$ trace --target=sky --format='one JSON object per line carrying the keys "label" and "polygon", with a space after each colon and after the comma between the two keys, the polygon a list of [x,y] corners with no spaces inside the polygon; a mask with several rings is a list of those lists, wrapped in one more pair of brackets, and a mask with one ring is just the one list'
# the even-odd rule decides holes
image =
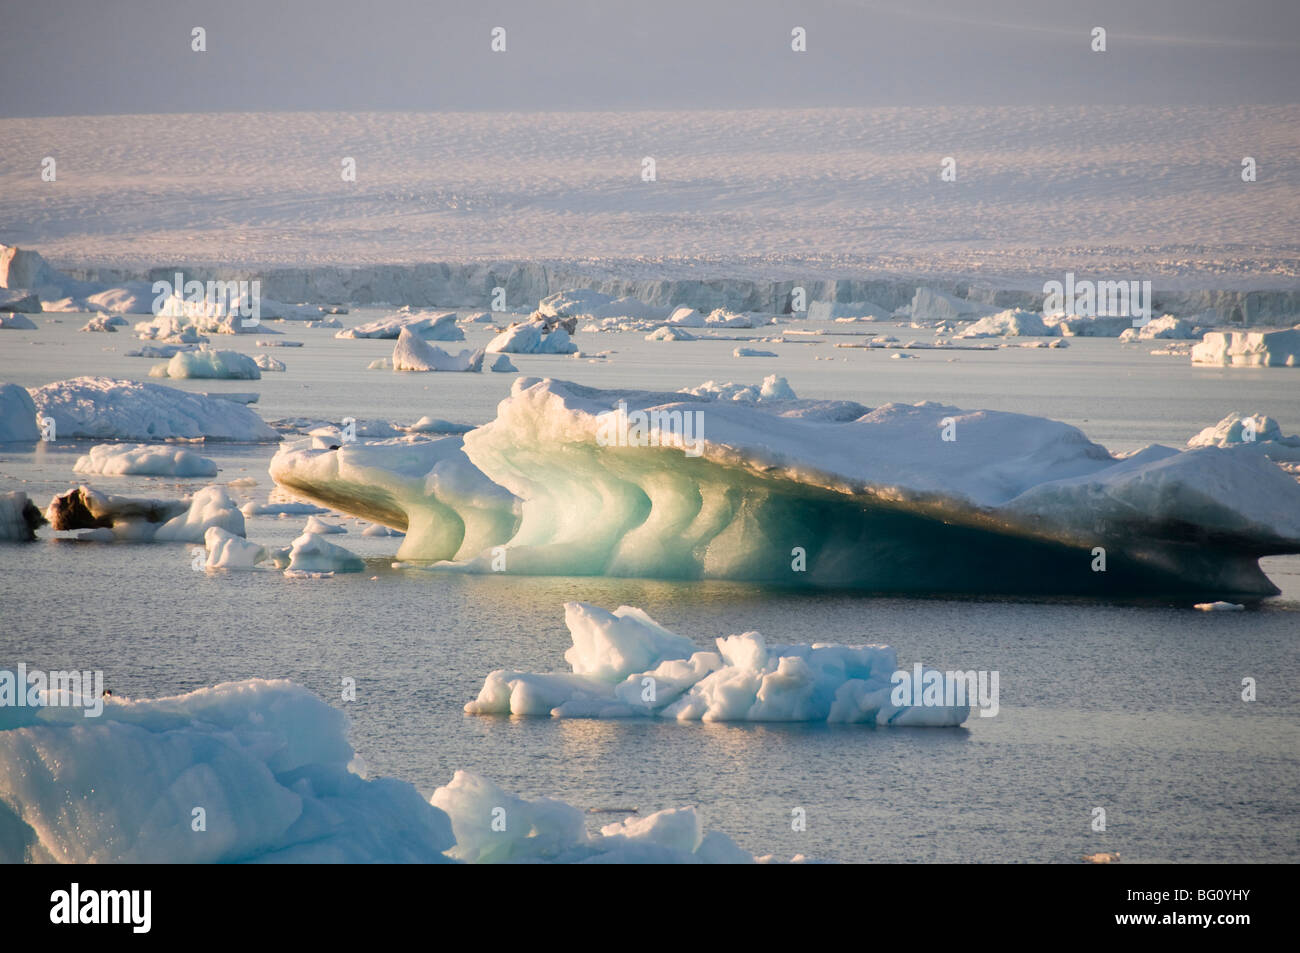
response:
{"label": "sky", "polygon": [[[0,116],[291,110],[567,110],[862,106],[1141,104],[1216,105],[1300,102],[1300,2],[1289,0],[650,0],[475,0],[461,3],[415,0],[0,0]],[[1107,52],[1092,52],[1091,30],[1105,28]],[[805,28],[807,52],[791,50],[791,30]],[[206,53],[191,50],[193,27],[206,30]],[[491,51],[493,27],[505,28],[505,52]]]}

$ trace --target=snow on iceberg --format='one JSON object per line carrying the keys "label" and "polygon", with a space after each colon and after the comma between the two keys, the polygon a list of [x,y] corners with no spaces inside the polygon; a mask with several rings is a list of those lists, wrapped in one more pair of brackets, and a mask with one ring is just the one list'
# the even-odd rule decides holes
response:
{"label": "snow on iceberg", "polygon": [[139,440],[204,439],[250,442],[277,441],[280,437],[257,414],[242,405],[153,383],[110,379],[101,377],[81,377],[32,389],[31,394],[39,415],[54,418],[57,439],[76,438]]}
{"label": "snow on iceberg", "polygon": [[214,477],[219,471],[214,461],[187,450],[164,445],[128,445],[104,444],[91,447],[88,454],[80,456],[74,467],[74,472],[82,474],[111,475],[143,475],[185,477]]}
{"label": "snow on iceberg", "polygon": [[39,440],[42,435],[37,422],[36,406],[26,388],[10,383],[0,383],[0,443],[11,442],[29,442]]}
{"label": "snow on iceberg", "polygon": [[201,379],[261,379],[261,373],[256,360],[236,351],[214,349],[205,345],[194,351],[177,352],[167,363],[154,366],[150,371],[150,376],[180,379],[190,378]]}
{"label": "snow on iceberg", "polygon": [[404,329],[425,340],[448,341],[461,341],[465,339],[463,330],[457,325],[457,315],[454,311],[428,314],[410,314],[400,313],[338,332],[334,337],[343,339],[364,338],[397,339]]}
{"label": "snow on iceberg", "polygon": [[15,542],[30,542],[36,539],[35,531],[47,522],[37,506],[21,491],[0,492],[0,541]]}
{"label": "snow on iceberg", "polygon": [[1069,425],[1024,415],[960,409],[935,403],[887,405],[873,409],[847,401],[723,401],[695,395],[597,389],[549,379],[519,378],[493,421],[468,433],[454,449],[464,494],[431,477],[441,451],[375,444],[309,456],[281,451],[271,462],[271,475],[289,491],[394,528],[416,527],[398,555],[417,560],[459,560],[443,568],[487,573],[499,559],[487,550],[504,545],[507,573],[736,579],[889,591],[1130,594],[1137,592],[1274,594],[1277,590],[1258,567],[1259,556],[1300,552],[1300,485],[1263,456],[1206,448],[1181,452],[1158,445],[1119,460]]}
{"label": "snow on iceberg", "polygon": [[[390,779],[367,780],[350,770],[355,755],[346,738],[346,716],[300,686],[281,680],[248,680],[149,701],[106,697],[100,717],[86,719],[79,707],[0,707],[0,862],[127,863],[279,862],[302,863],[377,862],[444,862],[454,839],[448,818],[407,783]],[[202,807],[206,830],[194,832],[194,807]]]}
{"label": "snow on iceberg", "polygon": [[1268,332],[1210,332],[1205,334],[1200,343],[1193,346],[1191,353],[1191,363],[1227,366],[1294,367],[1300,366],[1300,328]]}
{"label": "snow on iceberg", "polygon": [[402,328],[392,354],[390,364],[392,370],[422,372],[437,371],[460,372],[480,372],[485,354],[483,349],[473,350],[465,349],[454,355],[428,343],[408,328]]}
{"label": "snow on iceberg", "polygon": [[572,673],[524,673],[501,670],[488,675],[477,699],[465,706],[466,713],[608,718],[648,715],[679,720],[868,723],[883,725],[956,726],[969,717],[970,704],[896,706],[891,701],[898,664],[895,650],[885,645],[770,645],[757,631],[715,639],[716,651],[699,651],[692,641],[666,630],[640,609],[624,606],[613,612],[573,601],[565,605],[566,620],[574,645],[564,654]]}
{"label": "snow on iceberg", "polygon": [[1153,340],[1188,340],[1200,337],[1196,325],[1172,315],[1167,314],[1151,320],[1141,327],[1128,327],[1120,333],[1119,340],[1124,343]]}
{"label": "snow on iceberg", "polygon": [[548,332],[545,320],[538,319],[514,325],[493,338],[486,348],[487,353],[547,354],[569,354],[577,351],[577,347],[571,341],[568,331],[561,327],[555,327]]}

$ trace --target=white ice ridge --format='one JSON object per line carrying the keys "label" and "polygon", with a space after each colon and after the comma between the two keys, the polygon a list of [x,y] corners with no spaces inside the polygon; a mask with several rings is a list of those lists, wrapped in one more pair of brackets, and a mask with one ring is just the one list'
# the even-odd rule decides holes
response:
{"label": "white ice ridge", "polygon": [[134,445],[102,444],[91,447],[89,453],[79,457],[73,469],[75,473],[103,475],[144,475],[186,477],[215,477],[219,469],[214,461],[187,450],[165,445]]}
{"label": "white ice ridge", "polygon": [[264,423],[256,413],[239,404],[152,383],[96,377],[80,377],[31,389],[31,396],[39,416],[53,418],[55,439],[80,438],[137,440],[198,439],[257,442],[279,440],[279,434]]}
{"label": "white ice ridge", "polygon": [[[102,715],[87,718],[82,707],[0,705],[0,862],[150,863],[283,862],[291,863],[576,862],[677,862],[750,863],[755,859],[722,834],[704,833],[694,808],[675,808],[604,827],[599,834],[588,834],[581,810],[554,799],[522,799],[475,775],[460,771],[428,801],[411,784],[391,778],[366,778],[347,738],[347,716],[289,680],[257,680],[222,684],[173,697],[134,701],[117,694],[104,698]],[[12,668],[0,667],[0,688],[15,681]],[[505,810],[505,831],[496,821]]]}
{"label": "white ice ridge", "polygon": [[[1070,425],[1020,414],[965,410],[930,402],[868,408],[848,401],[772,400],[749,402],[693,395],[594,389],[551,379],[519,378],[492,421],[439,450],[400,441],[326,452],[281,451],[271,462],[271,475],[290,492],[398,529],[413,527],[398,555],[407,560],[457,560],[444,568],[518,573],[739,579],[897,591],[1097,593],[1170,592],[1272,594],[1277,591],[1257,566],[1262,555],[1300,552],[1300,485],[1263,455],[1216,447],[1178,451],[1156,445],[1119,460]],[[457,462],[454,487],[433,468],[446,457]]]}
{"label": "white ice ridge", "polygon": [[694,642],[664,629],[642,610],[625,605],[612,612],[583,603],[565,604],[566,621],[574,645],[564,654],[572,673],[529,673],[501,670],[489,673],[477,699],[465,706],[466,713],[605,718],[649,716],[680,720],[774,722],[872,723],[878,725],[957,726],[969,717],[970,704],[893,705],[894,675],[899,670],[896,651],[887,645],[769,644],[761,634],[753,631],[716,639],[716,651],[698,650]]}

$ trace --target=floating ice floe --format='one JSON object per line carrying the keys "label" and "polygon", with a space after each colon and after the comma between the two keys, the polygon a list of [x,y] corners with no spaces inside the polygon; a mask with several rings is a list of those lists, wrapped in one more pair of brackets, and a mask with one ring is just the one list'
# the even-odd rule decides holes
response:
{"label": "floating ice floe", "polygon": [[1201,611],[1244,611],[1245,605],[1222,601],[1216,601],[1208,603],[1199,603],[1194,605],[1195,609]]}
{"label": "floating ice floe", "polygon": [[47,522],[39,509],[27,496],[24,491],[0,491],[0,542],[30,542],[36,539],[36,530]]}
{"label": "floating ice floe", "polygon": [[683,306],[674,309],[664,323],[669,326],[687,328],[702,328],[706,326],[706,316],[694,308]]}
{"label": "floating ice floe", "polygon": [[483,349],[463,349],[455,356],[429,343],[407,328],[402,328],[391,356],[390,365],[393,371],[429,372],[434,371],[457,372],[480,372],[485,354]]}
{"label": "floating ice floe", "polygon": [[660,342],[693,341],[699,338],[678,326],[664,325],[644,337],[647,342]]}
{"label": "floating ice floe", "polygon": [[[107,697],[100,717],[84,718],[81,707],[2,707],[0,716],[0,860],[76,863],[337,862],[443,862],[454,843],[449,820],[407,783],[388,779],[365,780],[348,768],[355,755],[346,738],[346,716],[301,687],[286,681],[255,680],[218,685],[175,697],[144,700]],[[203,805],[206,831],[193,834],[194,805]]]}
{"label": "floating ice floe", "polygon": [[780,356],[775,352],[757,349],[742,346],[733,349],[733,357],[762,357],[767,358]]}
{"label": "floating ice floe", "polygon": [[260,516],[271,516],[282,517],[302,515],[313,515],[327,513],[328,509],[310,503],[291,501],[277,501],[273,500],[266,503],[249,502],[240,507],[241,512],[247,517]]}
{"label": "floating ice floe", "polygon": [[269,555],[265,547],[249,541],[218,526],[211,526],[205,531],[203,540],[207,554],[205,567],[209,569],[242,570],[254,570],[258,563],[268,559]]}
{"label": "floating ice floe", "polygon": [[516,373],[518,369],[510,360],[508,356],[502,353],[495,356],[491,361],[488,366],[489,371],[503,373]]}
{"label": "floating ice floe", "polygon": [[180,352],[196,350],[199,345],[195,344],[164,344],[162,345],[145,345],[138,349],[126,352],[125,356],[159,359],[168,359]]}
{"label": "floating ice floe", "polygon": [[257,367],[261,371],[276,372],[282,372],[286,371],[286,365],[282,362],[265,354],[256,354],[253,359]]}
{"label": "floating ice floe", "polygon": [[721,328],[756,328],[774,323],[775,316],[758,312],[749,312],[741,313],[730,311],[726,309],[716,309],[706,317],[706,326]]}
{"label": "floating ice floe", "polygon": [[40,313],[43,309],[38,295],[26,289],[15,287],[0,287],[0,322],[4,321],[8,316],[14,313],[24,314],[29,313]]}
{"label": "floating ice floe", "polygon": [[1268,332],[1209,332],[1191,349],[1191,363],[1227,366],[1294,367],[1300,366],[1300,328]]}
{"label": "floating ice floe", "polygon": [[1011,309],[981,318],[955,335],[956,338],[970,339],[999,337],[1054,336],[1059,334],[1059,329],[1045,325],[1041,315],[1023,310]]}
{"label": "floating ice floe", "polygon": [[[585,815],[577,808],[553,798],[526,799],[512,795],[486,779],[464,771],[457,771],[449,784],[436,790],[430,802],[449,817],[456,843],[447,853],[450,857],[470,863],[721,864],[754,864],[755,858],[724,834],[705,831],[695,807],[670,808],[642,817],[631,817],[602,827],[598,835],[587,832]],[[503,811],[509,822],[503,830],[491,820]]]}
{"label": "floating ice floe", "polygon": [[85,332],[116,333],[118,324],[126,324],[124,320],[116,316],[102,315],[102,314],[90,319],[79,331]]}
{"label": "floating ice floe", "polygon": [[1167,314],[1154,319],[1139,327],[1128,327],[1120,333],[1119,340],[1124,343],[1152,340],[1188,340],[1200,338],[1200,333],[1195,324]]}
{"label": "floating ice floe", "polygon": [[457,324],[456,312],[438,312],[427,314],[409,314],[399,313],[371,322],[339,331],[334,337],[344,339],[361,338],[398,339],[403,329],[425,340],[446,341],[464,341],[464,333]]}
{"label": "floating ice floe", "polygon": [[13,442],[28,442],[40,439],[41,431],[37,421],[37,410],[30,393],[24,388],[16,384],[0,383],[0,443]]}
{"label": "floating ice floe", "polygon": [[276,441],[280,436],[255,413],[239,404],[152,383],[109,379],[101,377],[82,377],[34,388],[31,392],[38,414],[54,419],[56,439],[77,438],[134,440],[203,439],[251,442]]}
{"label": "floating ice floe", "polygon": [[239,537],[245,534],[244,518],[223,486],[216,485],[204,487],[187,500],[142,499],[104,494],[84,485],[54,497],[44,513],[53,530],[88,530],[78,538],[100,541],[164,542],[171,541],[202,543],[208,527],[218,526]]}
{"label": "floating ice floe", "polygon": [[313,514],[307,521],[303,532],[307,534],[325,535],[338,534],[343,534],[347,532],[345,528],[336,524],[328,524]]}
{"label": "floating ice floe", "polygon": [[219,469],[214,461],[187,450],[165,445],[134,445],[103,444],[92,447],[88,454],[81,456],[74,465],[74,473],[125,476],[145,475],[181,477],[215,477]]}
{"label": "floating ice floe", "polygon": [[1133,317],[1125,315],[1081,315],[1056,313],[1047,315],[1043,319],[1050,332],[1069,337],[1112,337],[1117,338],[1125,331],[1134,327]]}
{"label": "floating ice floe", "polygon": [[442,418],[436,418],[425,414],[416,423],[405,429],[408,433],[445,435],[452,434],[462,434],[474,428],[470,425],[455,423]]}
{"label": "floating ice floe", "polygon": [[575,352],[578,348],[571,342],[569,334],[564,328],[556,327],[548,331],[544,320],[538,319],[515,325],[497,335],[486,347],[487,353],[552,354],[567,354]]}
{"label": "floating ice floe", "polygon": [[1284,436],[1277,421],[1264,414],[1243,414],[1234,412],[1223,418],[1218,424],[1204,429],[1187,441],[1188,448],[1209,447],[1228,448],[1248,452],[1257,452],[1276,462],[1300,463],[1300,435]]}
{"label": "floating ice floe", "polygon": [[761,385],[745,385],[732,382],[719,383],[711,380],[692,388],[684,388],[679,393],[714,399],[755,402],[762,400],[797,400],[795,392],[790,387],[786,378],[775,375],[767,375]]}
{"label": "floating ice floe", "polygon": [[[396,779],[364,777],[347,736],[347,716],[302,687],[288,681],[254,679],[157,699],[104,698],[99,716],[86,718],[87,706],[5,706],[0,709],[0,863],[446,863],[751,863],[756,859],[720,832],[705,833],[694,807],[672,808],[606,826],[597,834],[587,833],[585,815],[577,808],[551,798],[523,799],[476,775],[461,770],[427,800],[410,784]],[[204,834],[194,836],[195,805],[203,806]],[[499,808],[508,812],[506,830],[494,823]]]}
{"label": "floating ice floe", "polygon": [[253,358],[235,351],[214,349],[205,345],[194,351],[177,352],[168,362],[151,368],[149,376],[180,379],[190,378],[207,379],[261,379],[261,373],[258,364]]}
{"label": "floating ice floe", "polygon": [[359,572],[365,569],[364,561],[348,550],[324,539],[320,534],[312,532],[310,528],[291,543],[286,575],[302,574],[308,575]]}
{"label": "floating ice floe", "polygon": [[770,645],[757,631],[715,639],[716,651],[699,651],[694,642],[664,629],[640,609],[624,606],[612,613],[585,603],[566,603],[566,622],[574,645],[565,654],[571,673],[525,673],[502,670],[489,674],[477,699],[465,706],[466,713],[605,718],[651,716],[680,720],[869,723],[880,725],[958,726],[969,717],[970,704],[893,704],[898,659],[893,648],[883,645]]}
{"label": "floating ice floe", "polygon": [[6,311],[0,311],[0,330],[36,330],[37,326],[32,320],[22,313]]}
{"label": "floating ice floe", "polygon": [[[1260,556],[1300,552],[1300,485],[1263,455],[1210,448],[1180,451],[1156,445],[1118,460],[1071,426],[1025,415],[964,410],[935,403],[886,405],[872,410],[849,401],[718,401],[693,395],[594,389],[560,381],[520,378],[492,421],[447,448],[458,464],[456,489],[430,476],[442,450],[374,444],[330,453],[279,452],[270,474],[291,492],[395,528],[413,527],[398,556],[413,560],[458,560],[444,569],[492,572],[494,547],[504,546],[505,572],[736,579],[897,591],[1036,592],[1126,595],[1136,592],[1274,594],[1277,590],[1257,566]],[[791,569],[796,549],[807,555],[803,572]]]}

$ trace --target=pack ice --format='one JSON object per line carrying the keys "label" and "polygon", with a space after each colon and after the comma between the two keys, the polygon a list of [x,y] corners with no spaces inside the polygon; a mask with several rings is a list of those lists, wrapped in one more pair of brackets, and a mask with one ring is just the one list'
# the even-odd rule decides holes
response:
{"label": "pack ice", "polygon": [[273,478],[292,493],[408,532],[398,556],[460,571],[731,579],[911,592],[1275,594],[1277,590],[1257,566],[1263,555],[1300,552],[1300,485],[1263,455],[1216,447],[1177,450],[1155,445],[1120,459],[1071,426],[1027,415],[965,410],[932,402],[868,407],[845,401],[715,399],[707,395],[595,389],[557,380],[520,377],[492,420],[453,443],[383,443],[331,451],[282,448],[270,465]]}
{"label": "pack ice", "polygon": [[572,673],[526,673],[502,670],[489,674],[477,699],[465,706],[466,713],[608,718],[640,716],[712,721],[872,723],[879,725],[956,726],[969,716],[969,704],[947,706],[893,705],[891,678],[898,669],[896,651],[887,645],[770,645],[758,631],[715,639],[716,651],[698,651],[693,641],[666,630],[641,609],[625,606],[611,612],[583,603],[565,604],[566,622],[574,645],[564,654]]}

